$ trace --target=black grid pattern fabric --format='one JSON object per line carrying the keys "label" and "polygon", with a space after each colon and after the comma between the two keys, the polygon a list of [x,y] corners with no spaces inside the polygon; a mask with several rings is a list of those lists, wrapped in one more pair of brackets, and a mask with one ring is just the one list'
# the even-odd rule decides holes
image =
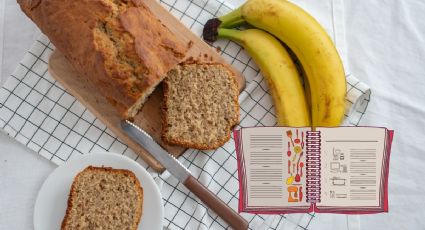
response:
{"label": "black grid pattern fabric", "polygon": [[[46,36],[41,36],[34,44],[0,90],[0,128],[10,136],[46,158],[59,165],[73,157],[86,153],[108,151],[125,155],[137,161],[151,173],[160,188],[165,206],[165,216],[164,225],[170,229],[228,229],[228,225],[214,213],[203,205],[199,200],[167,172],[159,176],[99,120],[50,76],[47,70],[47,62],[54,48]],[[220,47],[222,56],[246,77],[247,87],[239,97],[241,120],[239,127],[276,125],[275,112],[266,82],[260,74],[257,66],[241,47],[234,43],[225,40],[215,42],[214,47]],[[215,151],[188,150],[178,159],[189,168],[194,176],[231,207],[236,210],[238,205],[238,184],[236,155],[233,139]],[[222,0],[161,0],[161,4],[197,35],[201,36],[203,25],[208,19],[228,12],[232,7]],[[314,218],[315,214],[267,215],[241,214],[249,221],[251,229],[307,229]],[[347,76],[346,120],[344,125],[357,125],[365,112],[370,98],[370,88],[352,76]]]}

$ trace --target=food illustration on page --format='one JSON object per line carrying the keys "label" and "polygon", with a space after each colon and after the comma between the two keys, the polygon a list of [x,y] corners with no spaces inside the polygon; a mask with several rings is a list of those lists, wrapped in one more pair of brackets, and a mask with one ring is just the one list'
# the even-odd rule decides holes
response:
{"label": "food illustration on page", "polygon": [[305,151],[304,144],[304,131],[299,131],[299,129],[295,129],[293,130],[288,130],[285,134],[289,139],[287,142],[287,150],[286,154],[287,158],[287,166],[288,166],[285,184],[287,185],[288,198],[288,202],[294,203],[297,202],[302,202],[303,198],[303,186],[302,179],[304,178],[303,171],[304,163],[303,156]]}

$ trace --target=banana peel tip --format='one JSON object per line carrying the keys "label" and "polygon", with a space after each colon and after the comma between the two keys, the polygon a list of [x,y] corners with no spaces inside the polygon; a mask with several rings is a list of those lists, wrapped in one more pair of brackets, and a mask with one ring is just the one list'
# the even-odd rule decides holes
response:
{"label": "banana peel tip", "polygon": [[220,19],[216,18],[212,18],[207,21],[203,29],[203,39],[208,42],[212,42],[211,43],[216,41],[218,37],[218,29],[222,23]]}

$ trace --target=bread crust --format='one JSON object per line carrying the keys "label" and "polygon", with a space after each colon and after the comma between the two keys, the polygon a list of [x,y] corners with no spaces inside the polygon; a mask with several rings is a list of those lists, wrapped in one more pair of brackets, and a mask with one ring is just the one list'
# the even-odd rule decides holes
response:
{"label": "bread crust", "polygon": [[179,65],[188,65],[192,64],[205,65],[219,65],[226,69],[231,75],[233,83],[233,91],[236,92],[233,96],[234,108],[237,112],[237,116],[229,126],[226,130],[226,136],[211,143],[207,144],[193,142],[175,139],[171,139],[167,138],[166,133],[168,133],[168,122],[166,114],[167,114],[168,110],[166,103],[169,97],[169,87],[167,78],[164,79],[163,84],[163,91],[164,97],[162,107],[162,140],[167,144],[172,145],[176,145],[181,146],[187,148],[192,148],[202,150],[211,150],[216,149],[222,146],[230,140],[231,134],[231,129],[239,123],[240,115],[239,110],[238,95],[238,85],[235,74],[231,71],[225,65],[221,63],[207,63],[201,62],[197,60],[189,60]]}
{"label": "bread crust", "polygon": [[61,226],[61,230],[66,230],[66,226],[71,210],[73,206],[73,201],[75,193],[75,187],[78,180],[80,176],[88,171],[100,171],[118,174],[123,174],[131,178],[135,181],[135,187],[138,191],[138,198],[141,202],[136,211],[135,215],[137,218],[133,223],[132,230],[137,230],[138,226],[140,222],[143,210],[143,189],[141,186],[140,182],[137,178],[134,173],[129,170],[123,169],[114,169],[110,167],[102,167],[88,166],[83,170],[76,175],[72,184],[71,187],[68,199],[66,212],[63,220]]}
{"label": "bread crust", "polygon": [[133,0],[128,1],[106,0],[75,0],[69,1],[47,0],[18,0],[21,8],[49,38],[55,46],[67,59],[76,71],[80,75],[97,87],[102,95],[116,108],[123,118],[133,117],[140,106],[147,98],[153,90],[163,79],[168,71],[183,60],[188,49],[186,44],[161,23],[142,1]]}

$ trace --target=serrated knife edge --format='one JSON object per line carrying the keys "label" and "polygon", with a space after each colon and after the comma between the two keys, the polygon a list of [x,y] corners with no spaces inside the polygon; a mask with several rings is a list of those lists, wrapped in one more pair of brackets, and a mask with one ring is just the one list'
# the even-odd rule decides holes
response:
{"label": "serrated knife edge", "polygon": [[170,154],[157,143],[151,136],[138,126],[127,120],[122,120],[121,125],[122,129],[135,141],[142,146],[152,155],[173,175],[181,182],[184,182],[188,178],[191,173],[183,164],[172,155]]}

